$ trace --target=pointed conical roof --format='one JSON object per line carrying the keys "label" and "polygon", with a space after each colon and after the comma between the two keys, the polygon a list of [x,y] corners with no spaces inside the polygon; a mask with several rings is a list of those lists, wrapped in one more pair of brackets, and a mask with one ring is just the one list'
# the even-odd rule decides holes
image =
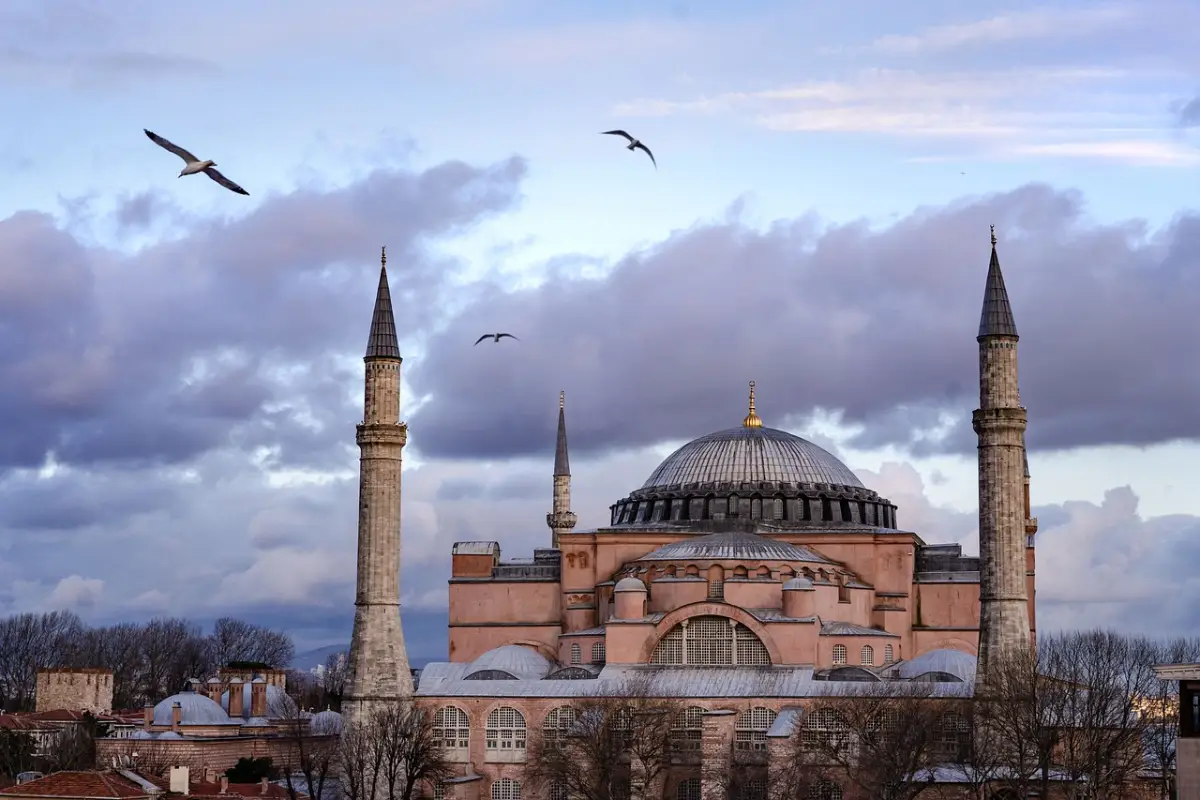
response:
{"label": "pointed conical roof", "polygon": [[993,227],[992,240],[992,248],[979,329],[977,339],[989,336],[1018,336],[1016,327],[1001,270],[996,249],[996,240]]}
{"label": "pointed conical roof", "polygon": [[560,402],[554,470],[553,476],[570,476],[567,437],[565,419],[565,393],[560,392]]}
{"label": "pointed conical roof", "polygon": [[365,358],[401,358],[394,319],[386,270],[386,249],[382,256],[380,277]]}

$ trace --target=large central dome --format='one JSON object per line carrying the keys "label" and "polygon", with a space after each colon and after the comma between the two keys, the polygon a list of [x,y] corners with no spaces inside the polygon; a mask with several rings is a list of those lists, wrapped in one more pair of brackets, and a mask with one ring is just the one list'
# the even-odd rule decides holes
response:
{"label": "large central dome", "polygon": [[787,432],[769,428],[740,426],[702,436],[682,446],[661,463],[643,485],[643,489],[708,482],[756,483],[765,481],[798,484],[823,484],[859,488],[866,488],[855,474],[832,454],[815,444]]}

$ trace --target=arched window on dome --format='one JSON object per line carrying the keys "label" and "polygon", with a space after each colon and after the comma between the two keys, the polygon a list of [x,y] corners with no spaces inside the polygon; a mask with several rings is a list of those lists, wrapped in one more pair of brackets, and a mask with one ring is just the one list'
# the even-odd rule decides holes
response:
{"label": "arched window on dome", "polygon": [[860,652],[860,662],[862,666],[874,666],[874,651],[872,646],[868,645],[863,645]]}
{"label": "arched window on dome", "polygon": [[730,495],[728,499],[728,517],[737,517],[740,512],[740,498],[736,495]]}
{"label": "arched window on dome", "polygon": [[434,737],[441,745],[448,759],[452,761],[458,761],[462,757],[468,756],[470,747],[470,723],[467,714],[461,709],[455,706],[446,706],[439,709],[435,714],[433,723]]}
{"label": "arched window on dome", "polygon": [[844,665],[848,663],[848,652],[845,645],[837,644],[839,645],[834,645],[832,653],[834,665]]}
{"label": "arched window on dome", "polygon": [[766,707],[753,707],[739,712],[735,724],[735,749],[746,752],[760,754],[765,754],[767,746],[767,733],[776,719],[776,712]]}
{"label": "arched window on dome", "polygon": [[[501,778],[493,783],[490,790],[491,800],[522,800],[521,783],[510,778]],[[839,797],[833,800],[840,800]]]}
{"label": "arched window on dome", "polygon": [[581,663],[581,647],[577,642],[570,645],[570,665],[577,665]]}
{"label": "arched window on dome", "polygon": [[527,733],[525,718],[516,708],[502,706],[491,711],[488,715],[485,734],[486,744],[486,757],[488,761],[503,762],[523,761],[525,757]]}
{"label": "arched window on dome", "polygon": [[777,521],[781,521],[785,519],[785,511],[786,507],[785,500],[782,496],[775,496],[771,502],[771,519]]}
{"label": "arched window on dome", "polygon": [[672,723],[671,738],[672,749],[681,754],[699,754],[701,747],[703,724],[703,716],[708,709],[697,706],[691,706],[677,713]]}
{"label": "arched window on dome", "polygon": [[763,502],[761,497],[756,495],[751,498],[751,519],[763,519]]}
{"label": "arched window on dome", "polygon": [[732,665],[767,666],[771,664],[770,655],[765,645],[751,630],[731,619],[718,616],[698,616],[684,620],[661,638],[651,658],[651,663],[661,665],[726,666]]}

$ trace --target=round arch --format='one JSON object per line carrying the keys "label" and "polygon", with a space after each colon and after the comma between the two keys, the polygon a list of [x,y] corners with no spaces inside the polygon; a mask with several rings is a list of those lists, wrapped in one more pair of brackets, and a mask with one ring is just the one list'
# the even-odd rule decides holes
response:
{"label": "round arch", "polygon": [[676,609],[666,615],[655,625],[653,633],[643,644],[639,656],[639,663],[649,663],[660,640],[677,625],[686,619],[702,616],[716,616],[734,620],[748,629],[762,642],[768,653],[772,666],[782,663],[780,652],[762,624],[752,616],[740,608],[724,604],[700,601]]}
{"label": "round arch", "polygon": [[923,648],[912,657],[915,657],[934,650],[946,649],[947,650],[957,650],[973,656],[978,656],[978,646],[964,639],[951,637],[937,640],[927,647]]}

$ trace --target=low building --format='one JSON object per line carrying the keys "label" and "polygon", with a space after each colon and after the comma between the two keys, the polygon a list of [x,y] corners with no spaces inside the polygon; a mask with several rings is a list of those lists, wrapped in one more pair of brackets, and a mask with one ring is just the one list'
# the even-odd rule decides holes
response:
{"label": "low building", "polygon": [[1200,663],[1163,665],[1156,668],[1157,677],[1161,680],[1178,681],[1179,714],[1176,747],[1176,800],[1200,800]]}
{"label": "low building", "polygon": [[132,770],[122,769],[56,772],[0,791],[0,800],[30,800],[37,798],[60,800],[157,800],[168,795],[179,800],[220,797],[224,800],[283,800],[291,796],[287,789],[264,779],[258,783],[244,784],[231,783],[211,770],[206,770],[198,780],[193,780],[187,767],[173,770],[167,778],[150,775],[144,775]]}

